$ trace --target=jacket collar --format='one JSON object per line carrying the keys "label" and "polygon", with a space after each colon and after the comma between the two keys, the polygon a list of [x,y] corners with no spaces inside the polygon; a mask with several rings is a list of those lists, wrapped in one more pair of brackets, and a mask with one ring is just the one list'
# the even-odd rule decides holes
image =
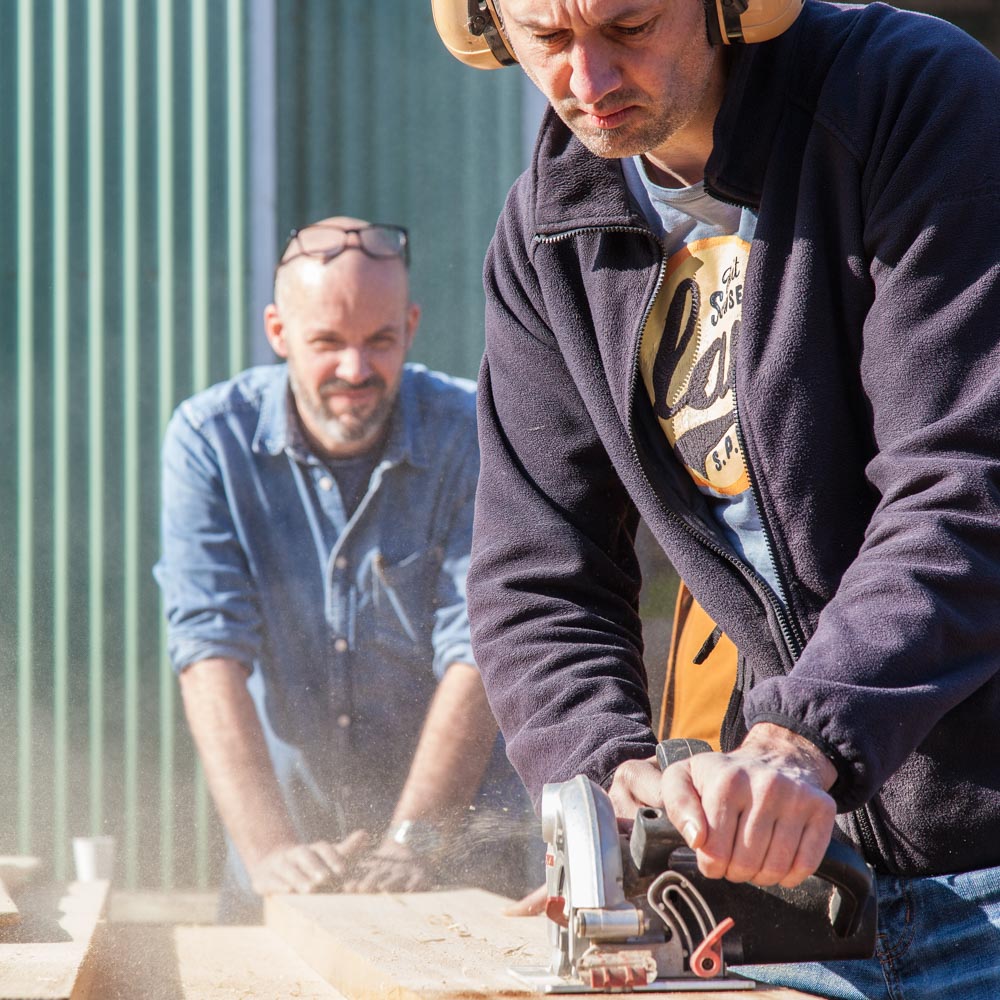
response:
{"label": "jacket collar", "polygon": [[[302,431],[295,411],[288,380],[287,365],[274,366],[280,370],[279,374],[268,382],[264,390],[258,422],[252,446],[254,453],[266,453],[275,456],[285,453],[300,463],[313,463],[321,460],[311,449]],[[388,435],[382,453],[382,464],[394,465],[406,462],[417,467],[426,467],[430,460],[428,444],[418,432],[419,406],[413,374],[408,364],[404,370],[397,399],[390,418]]]}

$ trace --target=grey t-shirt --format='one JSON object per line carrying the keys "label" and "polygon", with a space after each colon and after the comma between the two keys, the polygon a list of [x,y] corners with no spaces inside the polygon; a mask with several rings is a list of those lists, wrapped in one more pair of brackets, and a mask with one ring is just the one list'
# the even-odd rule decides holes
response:
{"label": "grey t-shirt", "polygon": [[663,241],[666,259],[666,275],[639,348],[641,374],[662,429],[681,463],[706,498],[717,523],[735,552],[767,582],[778,598],[784,599],[749,480],[737,429],[734,367],[741,320],[744,277],[757,217],[753,211],[719,201],[706,192],[701,182],[686,188],[663,188],[650,180],[641,157],[621,160],[628,187]]}

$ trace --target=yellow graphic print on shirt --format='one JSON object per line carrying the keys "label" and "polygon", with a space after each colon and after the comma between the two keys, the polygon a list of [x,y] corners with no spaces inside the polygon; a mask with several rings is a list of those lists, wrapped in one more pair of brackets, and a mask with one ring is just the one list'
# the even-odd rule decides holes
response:
{"label": "yellow graphic print on shirt", "polygon": [[674,451],[702,491],[721,496],[736,497],[750,487],[735,427],[734,363],[742,313],[743,284],[750,244],[734,235],[697,240],[681,248],[668,262],[665,280],[642,334],[639,366],[657,418]]}

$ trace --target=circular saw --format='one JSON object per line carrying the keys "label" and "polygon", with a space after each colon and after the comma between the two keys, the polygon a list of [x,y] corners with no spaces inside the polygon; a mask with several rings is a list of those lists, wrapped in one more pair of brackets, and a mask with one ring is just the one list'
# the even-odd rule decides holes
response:
{"label": "circular saw", "polygon": [[[753,981],[728,973],[729,965],[813,961],[870,957],[875,946],[876,912],[872,870],[850,846],[832,840],[818,872],[793,889],[708,879],[699,872],[694,854],[661,809],[641,808],[630,833],[621,833],[608,793],[582,774],[566,782],[545,785],[542,800],[542,828],[546,845],[546,912],[552,949],[548,966],[510,970],[519,981],[545,993],[718,990],[755,988]],[[661,766],[709,747],[676,740],[661,743],[657,753]]]}

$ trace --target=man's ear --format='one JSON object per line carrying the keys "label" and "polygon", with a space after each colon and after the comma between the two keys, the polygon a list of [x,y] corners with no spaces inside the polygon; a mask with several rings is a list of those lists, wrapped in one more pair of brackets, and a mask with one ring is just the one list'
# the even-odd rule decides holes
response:
{"label": "man's ear", "polygon": [[412,345],[419,324],[421,313],[421,307],[416,303],[410,302],[407,307],[405,322],[406,334],[406,347],[408,351]]}
{"label": "man's ear", "polygon": [[284,323],[275,304],[271,303],[264,309],[264,328],[267,339],[274,353],[281,358],[287,358],[288,354],[284,330]]}

